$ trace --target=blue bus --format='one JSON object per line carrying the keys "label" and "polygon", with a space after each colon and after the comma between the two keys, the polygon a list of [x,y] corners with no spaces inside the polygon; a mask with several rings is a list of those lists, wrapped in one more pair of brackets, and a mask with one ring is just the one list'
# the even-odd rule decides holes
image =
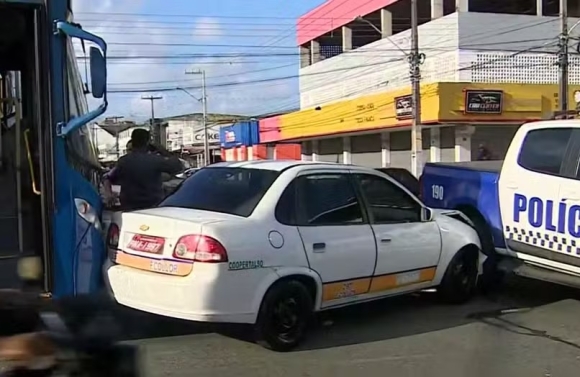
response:
{"label": "blue bus", "polygon": [[[43,273],[42,292],[55,297],[93,292],[101,288],[101,267],[106,256],[101,219],[103,206],[99,192],[101,169],[96,146],[87,124],[105,112],[107,107],[106,84],[106,44],[102,39],[83,30],[72,18],[71,0],[0,0],[0,112],[2,123],[0,137],[0,264],[0,284],[4,287],[10,286],[16,274],[16,260],[23,256],[36,256],[42,259]],[[88,74],[84,78],[79,72],[73,39],[81,40],[79,47],[86,56]],[[101,101],[99,107],[89,110],[86,95],[91,95]]]}

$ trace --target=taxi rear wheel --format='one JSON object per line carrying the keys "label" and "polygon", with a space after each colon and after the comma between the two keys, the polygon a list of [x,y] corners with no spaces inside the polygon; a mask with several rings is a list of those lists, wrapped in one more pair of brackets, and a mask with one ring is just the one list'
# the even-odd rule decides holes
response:
{"label": "taxi rear wheel", "polygon": [[304,337],[307,328],[312,317],[313,309],[313,300],[307,288],[300,282],[294,280],[278,282],[268,290],[262,302],[254,330],[257,343],[264,347],[275,351],[284,352],[289,351],[296,347]]}
{"label": "taxi rear wheel", "polygon": [[444,301],[453,304],[459,304],[467,301],[475,295],[478,277],[478,250],[467,248],[459,251],[450,262],[448,266],[442,281],[438,289],[438,293]]}

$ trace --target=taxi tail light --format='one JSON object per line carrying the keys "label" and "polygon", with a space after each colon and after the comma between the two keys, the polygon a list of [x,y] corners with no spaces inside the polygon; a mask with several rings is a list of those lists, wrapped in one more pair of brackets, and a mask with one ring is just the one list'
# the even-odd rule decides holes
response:
{"label": "taxi tail light", "polygon": [[120,230],[117,224],[111,224],[109,227],[107,237],[107,244],[109,248],[113,248],[114,249],[118,248],[120,234]]}
{"label": "taxi tail light", "polygon": [[218,263],[227,262],[228,258],[226,250],[222,244],[212,237],[201,235],[187,235],[180,238],[176,244],[173,253],[173,257],[177,259],[188,260],[205,263]]}

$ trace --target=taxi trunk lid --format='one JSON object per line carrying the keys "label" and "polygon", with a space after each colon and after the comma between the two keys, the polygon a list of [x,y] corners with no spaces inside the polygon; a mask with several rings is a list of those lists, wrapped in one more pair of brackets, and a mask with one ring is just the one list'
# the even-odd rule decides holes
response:
{"label": "taxi trunk lid", "polygon": [[190,209],[164,207],[140,211],[123,213],[122,218],[122,226],[119,241],[118,251],[115,262],[124,265],[140,269],[169,274],[183,276],[188,275],[192,269],[193,262],[180,260],[173,257],[174,248],[180,238],[187,235],[204,235],[204,227],[210,224],[225,221],[230,215]]}

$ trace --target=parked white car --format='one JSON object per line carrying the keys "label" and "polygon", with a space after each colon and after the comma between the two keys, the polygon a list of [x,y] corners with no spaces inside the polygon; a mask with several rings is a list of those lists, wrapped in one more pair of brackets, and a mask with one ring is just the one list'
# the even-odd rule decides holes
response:
{"label": "parked white car", "polygon": [[455,218],[463,215],[454,211],[443,212],[427,208],[413,195],[387,175],[369,168],[347,165],[290,161],[254,161],[216,164],[197,171],[157,208],[122,214],[121,232],[109,232],[109,245],[115,250],[105,267],[105,276],[113,295],[119,303],[136,309],[167,316],[197,321],[253,324],[258,343],[272,349],[283,351],[295,347],[302,339],[311,315],[315,312],[435,287],[445,300],[458,303],[466,301],[473,295],[484,258],[477,234],[471,226]]}

